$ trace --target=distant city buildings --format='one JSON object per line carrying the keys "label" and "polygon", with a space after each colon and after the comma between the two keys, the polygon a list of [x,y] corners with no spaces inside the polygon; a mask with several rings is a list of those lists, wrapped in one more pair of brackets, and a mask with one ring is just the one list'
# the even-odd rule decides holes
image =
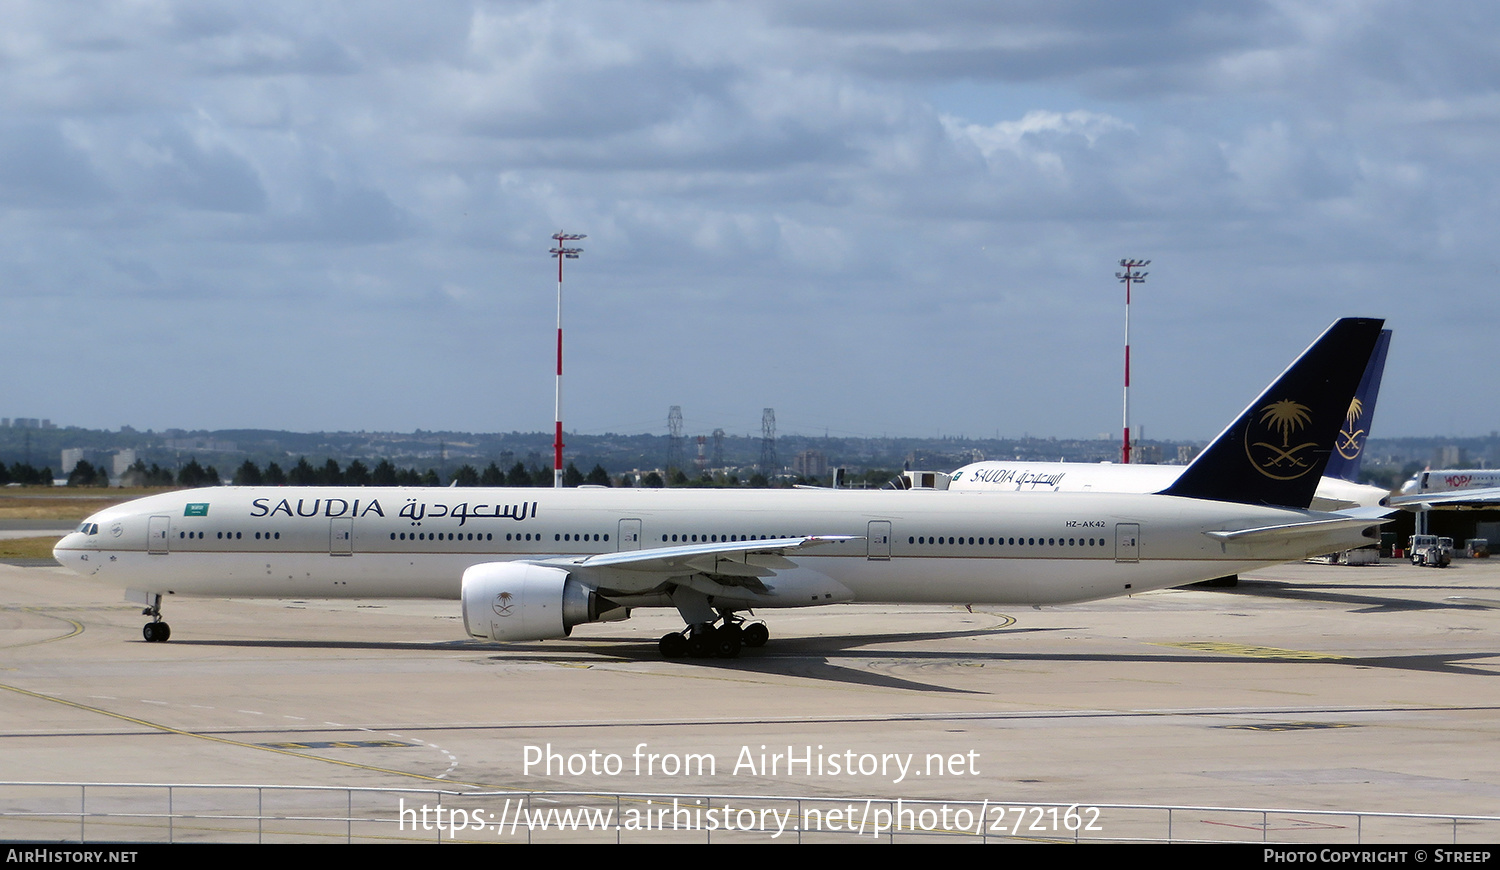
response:
{"label": "distant city buildings", "polygon": [[797,453],[794,460],[793,467],[796,474],[805,478],[820,478],[826,475],[828,470],[828,464],[826,456],[822,451],[809,449]]}
{"label": "distant city buildings", "polygon": [[1132,444],[1133,454],[1132,459],[1135,464],[1161,464],[1163,454],[1161,445],[1157,443],[1141,444]]}
{"label": "distant city buildings", "polygon": [[[133,449],[121,449],[110,453],[109,475],[112,480],[118,481],[137,460],[137,452]],[[61,450],[59,476],[70,475],[86,457],[90,453],[97,455],[100,451],[87,451],[83,448],[66,448]],[[98,465],[102,471],[104,466],[100,461]]]}
{"label": "distant city buildings", "polygon": [[919,448],[906,453],[905,464],[908,469],[930,470],[955,468],[975,462],[985,461],[986,457],[984,451],[976,448],[949,450],[936,450]]}

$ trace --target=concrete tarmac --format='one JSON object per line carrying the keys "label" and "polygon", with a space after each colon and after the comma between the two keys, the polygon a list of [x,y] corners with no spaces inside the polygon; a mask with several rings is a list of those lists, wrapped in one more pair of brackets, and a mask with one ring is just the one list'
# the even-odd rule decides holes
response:
{"label": "concrete tarmac", "polygon": [[[0,567],[0,778],[11,782],[224,783],[782,795],[826,799],[863,798],[1219,806],[1498,815],[1500,805],[1500,561],[1460,560],[1451,569],[1418,569],[1397,561],[1370,568],[1297,564],[1257,572],[1229,590],[1172,590],[1089,604],[1038,609],[846,606],[763,612],[772,641],[733,660],[660,659],[655,641],[681,624],[675,613],[648,610],[625,622],[578,627],[569,639],[502,646],[465,640],[457,601],[293,601],[170,599],[163,608],[174,635],[165,645],[142,642],[140,611],[113,589],[51,567]],[[1218,838],[1211,813],[1174,820],[1176,837]],[[50,836],[50,829],[19,824],[3,836]],[[0,789],[9,808],[27,799]]]}

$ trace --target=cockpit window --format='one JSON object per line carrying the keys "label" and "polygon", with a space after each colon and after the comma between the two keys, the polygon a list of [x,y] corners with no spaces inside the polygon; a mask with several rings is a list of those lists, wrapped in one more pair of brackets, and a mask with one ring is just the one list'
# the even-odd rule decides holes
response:
{"label": "cockpit window", "polygon": [[98,524],[85,521],[76,529],[77,532],[89,535],[97,535],[99,528]]}

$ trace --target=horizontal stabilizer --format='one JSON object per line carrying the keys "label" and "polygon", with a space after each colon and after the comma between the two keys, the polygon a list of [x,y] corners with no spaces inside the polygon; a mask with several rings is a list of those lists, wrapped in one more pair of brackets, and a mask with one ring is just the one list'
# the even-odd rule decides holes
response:
{"label": "horizontal stabilizer", "polygon": [[1249,542],[1272,539],[1282,540],[1300,536],[1323,535],[1331,531],[1375,525],[1388,522],[1391,512],[1379,509],[1364,509],[1339,513],[1305,521],[1234,530],[1220,530],[1205,532],[1208,536],[1222,541]]}

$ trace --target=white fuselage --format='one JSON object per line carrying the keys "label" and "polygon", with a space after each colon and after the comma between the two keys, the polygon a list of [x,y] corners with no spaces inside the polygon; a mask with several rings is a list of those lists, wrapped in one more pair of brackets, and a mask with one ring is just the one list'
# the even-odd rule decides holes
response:
{"label": "white fuselage", "polygon": [[1500,487],[1500,471],[1493,469],[1446,469],[1419,472],[1403,484],[1400,491],[1404,495],[1414,495],[1433,492],[1445,492],[1469,489]]}
{"label": "white fuselage", "polygon": [[[965,466],[954,472],[948,487],[949,491],[980,492],[1081,492],[1157,493],[1172,485],[1187,467],[1163,465],[985,460]],[[1314,510],[1333,511],[1356,507],[1376,507],[1388,493],[1385,489],[1324,476],[1320,481],[1311,505]]]}
{"label": "white fuselage", "polygon": [[[1089,493],[460,488],[224,487],[154,495],[99,512],[58,543],[54,555],[76,573],[140,592],[225,597],[458,597],[464,569],[483,563],[546,559],[805,535],[852,536],[785,557],[768,580],[769,593],[746,593],[731,606],[805,606],[843,601],[903,603],[1062,604],[1175,586],[1366,543],[1361,529],[1333,528],[1315,533],[1227,540],[1207,533],[1302,523],[1327,516],[1304,511],[1154,495]],[[669,603],[661,588],[599,589],[626,607]]]}

